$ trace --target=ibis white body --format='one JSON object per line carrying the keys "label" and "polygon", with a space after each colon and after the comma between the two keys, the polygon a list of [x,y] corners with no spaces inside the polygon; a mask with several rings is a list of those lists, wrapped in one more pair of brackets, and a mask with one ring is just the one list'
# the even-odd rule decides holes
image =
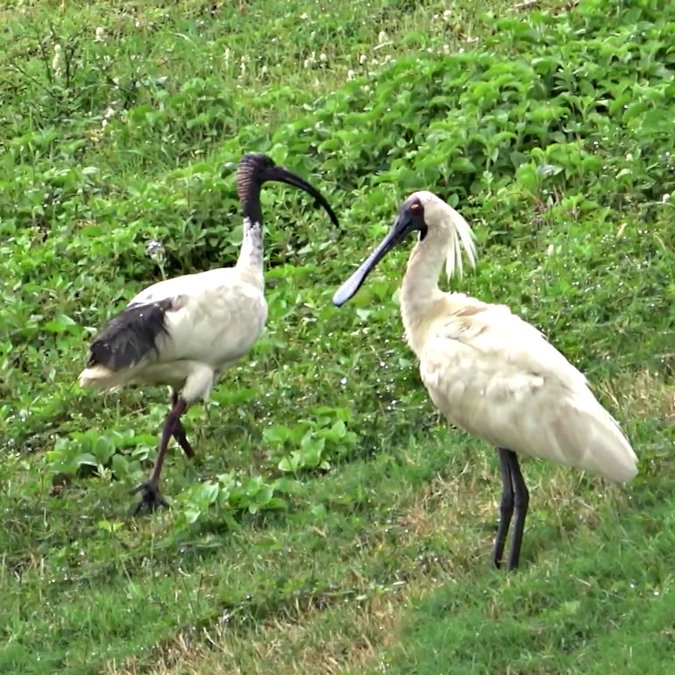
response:
{"label": "ibis white body", "polygon": [[164,313],[165,331],[158,335],[155,349],[138,362],[123,370],[114,370],[99,364],[87,368],[80,374],[80,385],[112,390],[128,385],[168,385],[177,390],[188,404],[207,398],[211,389],[222,373],[247,354],[263,330],[267,316],[267,306],[262,289],[262,275],[259,280],[241,273],[241,269],[236,267],[212,270],[171,279],[154,284],[134,297],[127,306],[144,305],[170,300],[172,306]]}

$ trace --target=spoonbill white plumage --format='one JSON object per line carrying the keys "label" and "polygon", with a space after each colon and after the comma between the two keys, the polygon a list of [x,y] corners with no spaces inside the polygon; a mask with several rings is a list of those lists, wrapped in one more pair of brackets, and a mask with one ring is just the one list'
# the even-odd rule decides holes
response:
{"label": "spoonbill white plumage", "polygon": [[148,480],[133,490],[143,495],[134,513],[168,505],[157,487],[169,439],[173,436],[190,459],[195,454],[179,418],[191,403],[207,398],[211,389],[222,374],[248,352],[262,331],[267,317],[267,306],[264,296],[263,260],[263,235],[260,193],[262,185],[269,181],[284,182],[304,190],[324,207],[332,221],[338,226],[338,220],[325,198],[306,181],[262,154],[247,154],[240,160],[236,176],[237,193],[243,208],[243,240],[236,265],[178,277],[152,284],[134,297],[123,311],[112,319],[92,343],[89,361],[79,377],[79,385],[105,389],[116,389],[128,385],[168,385],[172,391],[170,411],[165,420],[155,463]]}
{"label": "spoonbill white plumage", "polygon": [[425,190],[411,194],[401,206],[393,227],[378,247],[334,294],[333,303],[339,307],[353,297],[377,263],[412,231],[419,232],[419,240],[410,256],[401,289],[400,306],[407,342],[419,360],[421,377],[430,397],[450,423],[498,447],[503,489],[500,507],[500,521],[494,544],[493,563],[500,568],[509,526],[515,509],[515,521],[508,570],[517,568],[529,498],[516,453],[542,458],[597,474],[615,483],[630,480],[637,474],[637,458],[618,425],[590,391],[585,377],[532,326],[501,305],[489,304],[460,293],[445,293],[438,288],[438,279],[445,262],[448,276],[462,272],[462,247],[471,265],[475,265],[475,249],[472,230],[462,216],[437,196]]}

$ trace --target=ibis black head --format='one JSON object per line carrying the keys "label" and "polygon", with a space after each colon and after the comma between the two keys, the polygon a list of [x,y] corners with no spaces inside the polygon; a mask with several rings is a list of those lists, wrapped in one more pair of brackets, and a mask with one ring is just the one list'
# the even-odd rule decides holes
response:
{"label": "ibis black head", "polygon": [[339,307],[352,298],[363,284],[370,273],[383,258],[412,232],[417,231],[421,240],[426,236],[428,228],[425,218],[424,196],[428,193],[414,193],[401,205],[396,219],[389,232],[373,252],[349,278],[340,287],[333,296],[333,303]]}
{"label": "ibis black head", "polygon": [[245,211],[252,207],[252,201],[258,201],[260,188],[263,183],[271,181],[282,182],[297,187],[310,195],[325,209],[333,223],[339,227],[338,219],[327,201],[319,191],[301,177],[282,166],[276,165],[269,156],[259,153],[250,153],[243,156],[238,165],[236,176],[237,192],[240,200],[244,206]]}

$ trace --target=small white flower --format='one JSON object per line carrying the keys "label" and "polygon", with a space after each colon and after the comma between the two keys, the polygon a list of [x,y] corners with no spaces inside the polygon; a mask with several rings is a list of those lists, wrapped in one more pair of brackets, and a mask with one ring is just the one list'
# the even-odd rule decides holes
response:
{"label": "small white flower", "polygon": [[551,256],[554,254],[555,250],[555,248],[553,244],[549,244],[546,251],[546,255],[550,257]]}
{"label": "small white flower", "polygon": [[452,14],[451,10],[447,9],[443,12],[443,18],[447,20],[448,19],[450,18]]}
{"label": "small white flower", "polygon": [[309,18],[307,14],[308,13],[303,13],[299,18],[304,21],[308,20]]}
{"label": "small white flower", "polygon": [[355,75],[355,73],[354,71],[350,69],[347,73],[347,79],[350,80],[354,79]]}
{"label": "small white flower", "polygon": [[382,31],[379,32],[378,37],[378,43],[382,44],[383,43],[387,40],[387,36],[386,32],[382,30]]}
{"label": "small white flower", "polygon": [[157,264],[160,269],[162,278],[166,278],[164,270],[164,264],[166,259],[163,245],[161,241],[152,240],[148,242],[147,241],[145,249],[150,258]]}
{"label": "small white flower", "polygon": [[104,28],[100,26],[96,28],[95,33],[95,37],[94,42],[104,42],[105,32]]}
{"label": "small white flower", "polygon": [[628,161],[632,161],[633,160],[633,156],[632,153],[628,152],[625,159]]}
{"label": "small white flower", "polygon": [[163,245],[161,241],[155,240],[151,240],[146,243],[145,249],[147,254],[151,256],[157,255],[158,253],[163,252]]}
{"label": "small white flower", "polygon": [[359,58],[359,63],[362,65],[366,63],[368,59],[368,58],[366,54],[361,54]]}
{"label": "small white flower", "polygon": [[667,203],[670,199],[671,195],[668,193],[664,193],[661,199],[662,203]]}
{"label": "small white flower", "polygon": [[443,54],[448,55],[451,53],[450,47],[448,44],[444,44],[442,48]]}
{"label": "small white flower", "polygon": [[325,53],[321,53],[319,56],[319,60],[322,62],[326,62],[328,59],[327,60],[327,56]]}

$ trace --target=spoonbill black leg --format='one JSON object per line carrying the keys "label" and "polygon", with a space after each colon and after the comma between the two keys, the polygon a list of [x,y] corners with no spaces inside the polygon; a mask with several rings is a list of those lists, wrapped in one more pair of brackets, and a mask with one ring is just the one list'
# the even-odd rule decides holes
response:
{"label": "spoonbill black leg", "polygon": [[503,490],[500,505],[500,516],[497,534],[495,538],[493,556],[493,563],[496,568],[500,568],[507,536],[514,509],[514,496],[513,483],[511,475],[511,470],[508,456],[509,450],[505,449],[499,448],[498,453],[500,461],[500,467]]}
{"label": "spoonbill black leg", "polygon": [[527,488],[521,471],[516,453],[509,450],[505,450],[508,459],[513,487],[514,497],[515,518],[512,545],[508,563],[508,570],[513,570],[518,567],[521,547],[525,523],[529,502],[529,493]]}

